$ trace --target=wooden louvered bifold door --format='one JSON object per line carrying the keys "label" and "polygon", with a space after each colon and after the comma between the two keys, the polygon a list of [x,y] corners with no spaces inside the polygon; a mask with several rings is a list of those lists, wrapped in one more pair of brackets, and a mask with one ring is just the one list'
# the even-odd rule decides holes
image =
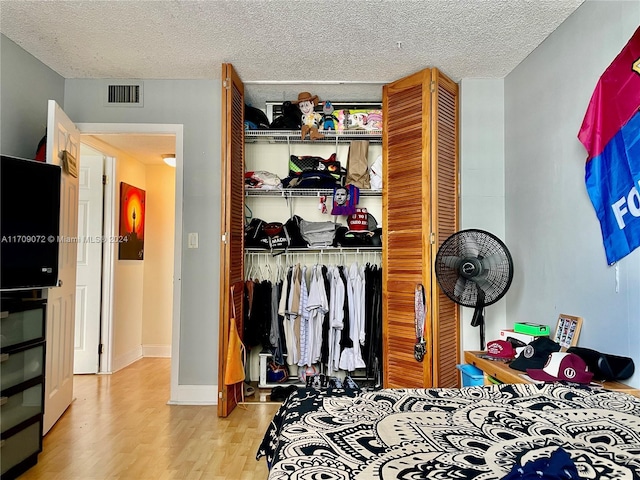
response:
{"label": "wooden louvered bifold door", "polygon": [[[437,284],[433,263],[439,244],[458,229],[458,86],[436,69],[427,69],[385,86],[383,90],[383,154],[385,162],[383,168],[383,328],[384,386],[422,388],[459,385],[457,366],[460,356],[459,308],[444,295]],[[413,354],[416,337],[414,317],[414,291],[417,284],[423,285],[426,292],[426,309],[425,330],[426,354],[422,362],[416,361]]]}
{"label": "wooden louvered bifold door", "polygon": [[242,396],[243,382],[225,387],[224,378],[229,332],[229,323],[232,310],[230,293],[232,285],[241,285],[234,288],[234,301],[238,330],[241,336],[243,329],[242,321],[243,317],[242,286],[244,275],[244,106],[244,86],[231,64],[222,64],[222,142],[221,169],[222,173],[221,198],[221,232],[222,236],[220,262],[220,301],[218,369],[218,416],[226,417],[233,410]]}
{"label": "wooden louvered bifold door", "polygon": [[[432,159],[431,168],[434,173],[432,185],[433,200],[432,204],[431,223],[435,238],[430,262],[432,266],[438,248],[447,238],[458,230],[458,210],[459,206],[458,181],[458,86],[436,69],[433,69],[434,88],[432,105],[434,111],[431,137],[435,139],[432,145]],[[460,387],[459,372],[456,366],[460,361],[460,308],[444,294],[438,283],[432,268],[432,316],[433,346],[433,385],[439,387]]]}
{"label": "wooden louvered bifold door", "polygon": [[[427,70],[385,86],[383,90],[383,155],[385,159],[383,170],[383,377],[385,388],[406,387],[422,387],[431,383],[431,349],[427,348],[427,354],[422,363],[415,361],[413,354],[416,337],[414,322],[414,292],[416,284],[423,284],[424,252],[428,247],[425,229],[424,189],[428,188],[429,174],[428,149],[424,148],[425,137],[429,134],[429,98],[428,89],[431,74]],[[425,285],[426,292],[430,291],[430,285]]]}

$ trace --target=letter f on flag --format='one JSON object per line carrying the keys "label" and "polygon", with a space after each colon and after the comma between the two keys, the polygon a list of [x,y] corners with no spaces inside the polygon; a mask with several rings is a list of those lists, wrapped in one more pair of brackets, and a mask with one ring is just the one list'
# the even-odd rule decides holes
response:
{"label": "letter f on flag", "polygon": [[591,97],[578,137],[588,153],[585,171],[586,188],[599,220],[608,264],[612,264],[630,253],[640,245],[640,28],[638,28],[622,50],[601,76]]}

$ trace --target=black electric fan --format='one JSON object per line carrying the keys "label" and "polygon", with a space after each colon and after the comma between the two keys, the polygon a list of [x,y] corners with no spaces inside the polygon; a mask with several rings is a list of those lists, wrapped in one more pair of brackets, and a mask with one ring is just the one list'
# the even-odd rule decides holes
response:
{"label": "black electric fan", "polygon": [[435,272],[438,283],[447,296],[453,301],[463,306],[475,308],[471,324],[475,327],[480,326],[480,338],[481,350],[485,349],[484,312],[484,307],[493,304],[503,297],[510,286],[513,276],[513,263],[511,255],[506,246],[498,237],[486,231],[475,229],[467,229],[453,234],[444,241],[438,250],[435,261]]}

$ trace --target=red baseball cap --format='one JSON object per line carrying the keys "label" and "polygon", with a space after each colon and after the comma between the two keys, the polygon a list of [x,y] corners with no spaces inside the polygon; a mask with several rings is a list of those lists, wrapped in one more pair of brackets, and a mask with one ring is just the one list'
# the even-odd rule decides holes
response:
{"label": "red baseball cap", "polygon": [[588,371],[587,365],[582,358],[575,354],[564,352],[554,352],[550,354],[546,364],[543,369],[527,369],[527,373],[533,380],[548,381],[566,381],[576,383],[590,383],[594,373]]}
{"label": "red baseball cap", "polygon": [[495,340],[487,343],[487,347],[486,351],[487,355],[496,358],[502,359],[506,359],[510,360],[514,358],[516,353],[511,343],[507,341],[503,340]]}

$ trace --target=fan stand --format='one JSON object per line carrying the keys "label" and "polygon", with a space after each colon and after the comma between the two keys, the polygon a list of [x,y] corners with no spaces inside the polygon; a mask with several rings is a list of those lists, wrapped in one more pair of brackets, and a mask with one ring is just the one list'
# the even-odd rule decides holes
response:
{"label": "fan stand", "polygon": [[482,306],[476,306],[473,317],[470,325],[474,327],[479,326],[480,345],[480,349],[483,350],[485,349],[485,330],[484,307]]}
{"label": "fan stand", "polygon": [[480,344],[480,349],[483,350],[485,349],[485,320],[484,316],[485,298],[485,293],[482,288],[478,288],[478,292],[477,301],[471,323],[473,327],[479,326]]}

